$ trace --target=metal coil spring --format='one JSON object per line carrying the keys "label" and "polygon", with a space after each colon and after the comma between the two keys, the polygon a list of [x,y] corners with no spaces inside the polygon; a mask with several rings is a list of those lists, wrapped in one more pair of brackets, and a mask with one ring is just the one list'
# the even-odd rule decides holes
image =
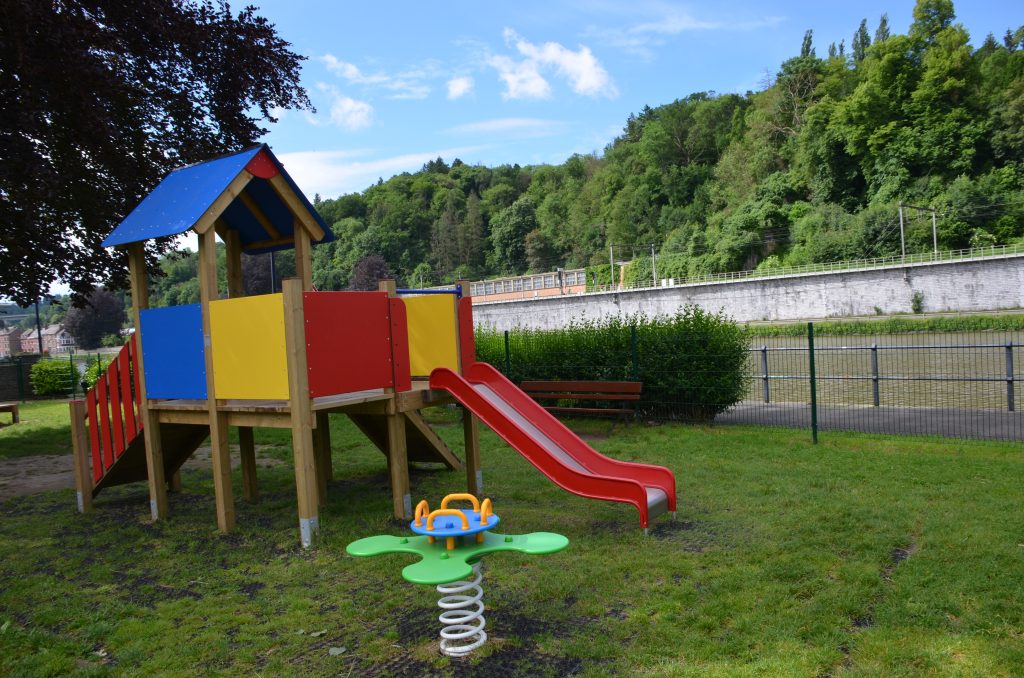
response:
{"label": "metal coil spring", "polygon": [[454,657],[461,657],[483,645],[487,639],[487,633],[483,630],[486,623],[483,614],[485,607],[482,601],[483,591],[480,585],[482,580],[481,562],[472,565],[474,578],[471,582],[462,580],[437,586],[437,591],[444,595],[438,600],[438,605],[443,611],[438,618],[442,625],[440,647],[442,654]]}

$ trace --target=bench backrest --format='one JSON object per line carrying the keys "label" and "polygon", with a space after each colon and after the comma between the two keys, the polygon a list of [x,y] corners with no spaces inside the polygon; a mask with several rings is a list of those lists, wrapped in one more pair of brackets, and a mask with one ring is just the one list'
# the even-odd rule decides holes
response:
{"label": "bench backrest", "polygon": [[521,384],[522,390],[533,397],[552,397],[584,399],[598,395],[602,396],[602,400],[638,400],[642,389],[642,382],[628,381],[562,381],[550,380],[548,381],[526,381]]}

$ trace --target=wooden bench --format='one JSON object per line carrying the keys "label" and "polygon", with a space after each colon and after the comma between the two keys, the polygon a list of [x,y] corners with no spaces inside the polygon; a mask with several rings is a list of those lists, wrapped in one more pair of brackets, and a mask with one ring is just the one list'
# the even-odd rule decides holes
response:
{"label": "wooden bench", "polygon": [[10,412],[12,416],[12,424],[16,424],[20,422],[19,411],[19,404],[16,402],[0,402],[0,412]]}
{"label": "wooden bench", "polygon": [[[567,414],[609,415],[626,417],[635,415],[636,402],[640,400],[643,382],[627,381],[526,381],[521,383],[521,389],[552,413]],[[577,402],[608,403],[609,406],[547,405],[542,401],[572,401]]]}

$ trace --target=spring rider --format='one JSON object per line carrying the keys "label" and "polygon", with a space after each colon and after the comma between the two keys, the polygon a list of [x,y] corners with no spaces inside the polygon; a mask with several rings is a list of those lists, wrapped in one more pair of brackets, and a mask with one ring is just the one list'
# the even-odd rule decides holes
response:
{"label": "spring rider", "polygon": [[[539,532],[523,535],[503,535],[490,532],[499,522],[499,517],[493,513],[491,501],[486,498],[481,502],[472,494],[448,494],[442,501],[440,509],[430,511],[426,499],[418,503],[410,529],[419,536],[403,537],[380,535],[360,539],[349,544],[346,550],[351,556],[370,556],[391,553],[412,553],[420,556],[421,560],[405,567],[402,574],[407,581],[418,584],[434,585],[442,596],[437,603],[441,610],[440,652],[448,656],[461,658],[486,643],[482,581],[481,560],[485,554],[503,551],[516,551],[527,554],[540,555],[561,551],[568,546],[568,538],[555,533]],[[448,508],[453,501],[470,501],[473,509]]]}

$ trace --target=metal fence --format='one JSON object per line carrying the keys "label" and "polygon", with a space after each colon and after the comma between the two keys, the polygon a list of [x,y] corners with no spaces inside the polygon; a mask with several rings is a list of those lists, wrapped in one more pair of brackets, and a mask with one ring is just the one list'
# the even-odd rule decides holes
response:
{"label": "metal fence", "polygon": [[477,342],[478,359],[490,362],[515,381],[545,379],[639,380],[645,385],[637,417],[647,421],[702,420],[714,414],[714,424],[743,424],[805,428],[815,439],[820,431],[844,430],[905,435],[930,435],[954,438],[1024,441],[1024,331],[920,332],[871,335],[814,335],[814,324],[808,323],[789,336],[751,336],[745,363],[735,370],[728,356],[686,336],[661,337],[655,345],[645,333],[622,331],[614,341],[599,333],[514,333]]}
{"label": "metal fence", "polygon": [[854,430],[885,433],[933,435],[960,438],[1024,440],[1024,332],[958,332],[863,336],[814,336],[811,323],[805,336],[753,338],[748,366],[750,383],[745,399],[718,418],[719,422],[808,427],[815,436],[818,430]]}
{"label": "metal fence", "polygon": [[[32,398],[73,397],[84,394],[83,383],[88,369],[96,364],[102,368],[110,362],[110,356],[101,354],[74,353],[50,357],[33,354],[18,355],[0,360],[0,400],[13,400],[24,401]],[[34,387],[32,373],[33,367],[40,362],[59,365],[68,369],[51,370],[52,377],[45,380],[47,386],[44,393],[38,393]]]}

